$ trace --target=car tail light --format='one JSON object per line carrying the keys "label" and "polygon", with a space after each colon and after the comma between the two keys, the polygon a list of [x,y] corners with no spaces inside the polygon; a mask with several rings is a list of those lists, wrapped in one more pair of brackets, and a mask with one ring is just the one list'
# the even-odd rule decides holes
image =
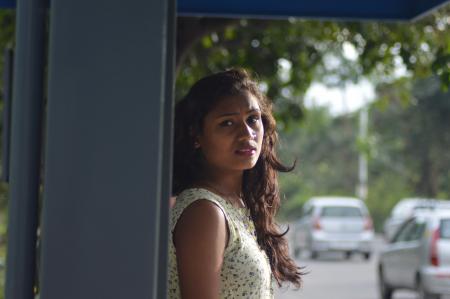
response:
{"label": "car tail light", "polygon": [[368,216],[365,220],[364,225],[364,230],[372,230],[373,228],[373,223],[371,218],[369,217]]}
{"label": "car tail light", "polygon": [[316,217],[313,222],[313,226],[314,230],[321,230],[322,228],[321,224],[320,223],[320,218]]}
{"label": "car tail light", "polygon": [[430,254],[430,261],[431,265],[438,266],[439,266],[438,252],[437,243],[440,236],[439,228],[438,228],[433,231],[431,239]]}

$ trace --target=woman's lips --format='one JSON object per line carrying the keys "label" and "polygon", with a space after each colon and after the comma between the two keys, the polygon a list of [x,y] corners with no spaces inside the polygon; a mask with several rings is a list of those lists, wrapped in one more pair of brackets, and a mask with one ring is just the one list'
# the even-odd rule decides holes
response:
{"label": "woman's lips", "polygon": [[256,149],[254,148],[247,148],[243,149],[240,149],[235,152],[239,155],[246,156],[252,156],[256,154]]}

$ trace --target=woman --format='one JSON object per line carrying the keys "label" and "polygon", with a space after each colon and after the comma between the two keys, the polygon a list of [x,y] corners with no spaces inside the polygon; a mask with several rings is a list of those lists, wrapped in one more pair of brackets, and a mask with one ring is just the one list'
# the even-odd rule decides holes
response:
{"label": "woman", "polygon": [[194,84],[185,98],[176,106],[173,192],[177,199],[171,215],[171,229],[169,249],[169,298],[197,299],[234,298],[273,298],[272,277],[280,286],[282,282],[290,282],[299,287],[301,283],[301,271],[289,257],[285,233],[280,233],[274,219],[280,200],[277,179],[277,171],[288,171],[292,169],[282,165],[277,158],[275,152],[277,137],[270,104],[246,71],[237,68],[205,77]]}

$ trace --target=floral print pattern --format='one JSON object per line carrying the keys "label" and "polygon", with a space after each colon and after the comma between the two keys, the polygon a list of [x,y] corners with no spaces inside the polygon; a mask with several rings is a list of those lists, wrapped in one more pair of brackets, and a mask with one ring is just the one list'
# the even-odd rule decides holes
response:
{"label": "floral print pattern", "polygon": [[225,250],[223,263],[221,273],[221,283],[220,298],[227,299],[241,298],[250,299],[273,299],[272,275],[269,261],[265,252],[259,246],[256,239],[255,228],[248,209],[235,207],[225,199],[210,191],[202,188],[193,188],[185,190],[178,196],[170,217],[169,260],[168,299],[177,299],[181,298],[180,294],[176,258],[176,250],[173,244],[172,234],[176,224],[183,211],[196,200],[203,199],[209,200],[218,206],[223,212],[226,218],[229,231],[229,241]]}

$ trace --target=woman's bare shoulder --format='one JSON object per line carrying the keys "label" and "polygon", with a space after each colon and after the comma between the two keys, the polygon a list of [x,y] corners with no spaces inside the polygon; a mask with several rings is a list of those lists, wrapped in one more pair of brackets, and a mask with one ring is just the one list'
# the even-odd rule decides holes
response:
{"label": "woman's bare shoulder", "polygon": [[210,200],[199,199],[188,206],[183,212],[178,222],[174,231],[173,239],[176,250],[178,271],[181,294],[183,298],[218,298],[220,287],[220,276],[224,253],[228,237],[225,217],[220,207]]}
{"label": "woman's bare shoulder", "polygon": [[185,208],[182,214],[178,220],[174,232],[174,243],[177,244],[177,241],[184,237],[189,238],[204,238],[217,237],[217,234],[223,231],[226,232],[226,221],[224,213],[221,207],[220,207],[215,203],[206,199],[198,199]]}

